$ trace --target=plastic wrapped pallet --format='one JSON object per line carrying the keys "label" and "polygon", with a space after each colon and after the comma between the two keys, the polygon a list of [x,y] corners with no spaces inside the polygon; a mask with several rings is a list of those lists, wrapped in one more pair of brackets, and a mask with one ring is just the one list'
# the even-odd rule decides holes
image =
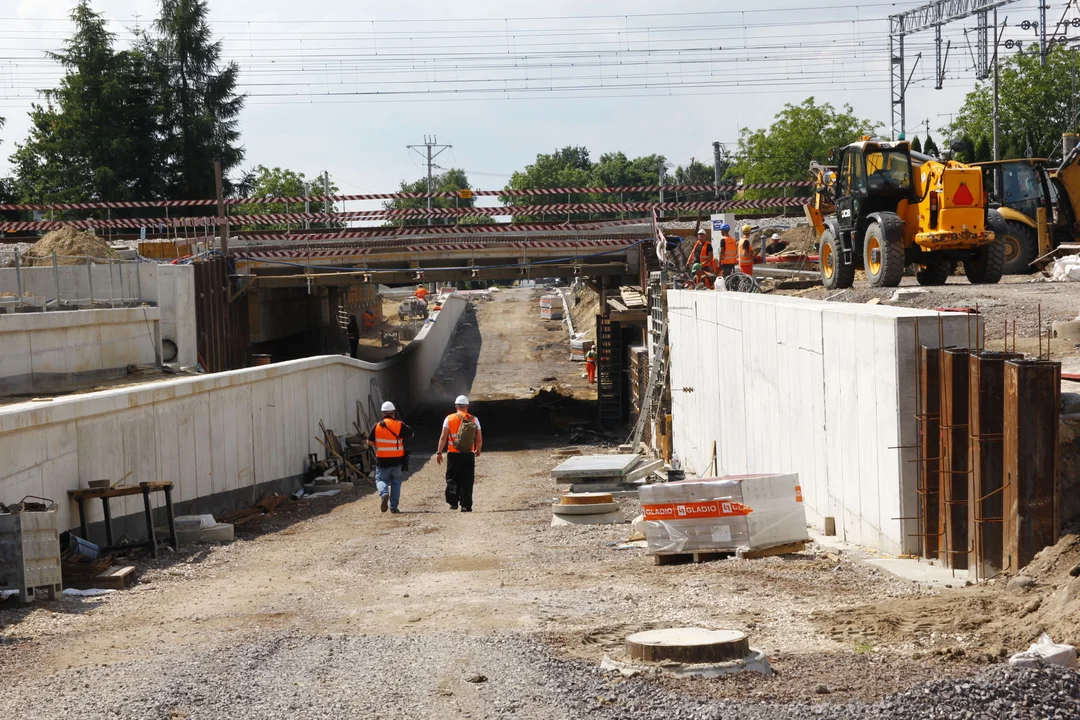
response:
{"label": "plastic wrapped pallet", "polygon": [[739,548],[762,549],[809,539],[798,474],[763,474],[689,480],[643,486],[639,492],[645,518],[645,529],[650,553],[732,552]]}
{"label": "plastic wrapped pallet", "polygon": [[542,319],[555,320],[561,320],[563,317],[563,305],[561,296],[555,295],[547,295],[541,297],[540,302],[541,315]]}

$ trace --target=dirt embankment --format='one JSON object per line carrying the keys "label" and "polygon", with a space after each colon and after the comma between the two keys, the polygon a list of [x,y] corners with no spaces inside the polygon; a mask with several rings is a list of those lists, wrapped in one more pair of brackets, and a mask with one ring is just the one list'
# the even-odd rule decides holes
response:
{"label": "dirt embankment", "polygon": [[51,265],[53,252],[57,254],[57,262],[61,265],[75,265],[85,263],[88,254],[92,260],[115,259],[118,255],[105,240],[90,233],[80,232],[69,226],[46,234],[27,251],[28,265],[40,266]]}
{"label": "dirt embankment", "polygon": [[1013,580],[1002,578],[989,583],[935,595],[910,596],[859,607],[819,614],[817,618],[823,630],[838,640],[881,644],[911,643],[937,654],[969,655],[991,659],[1025,647],[1046,631],[1056,642],[1080,645],[1080,535],[1066,535],[1054,546],[1046,548]]}

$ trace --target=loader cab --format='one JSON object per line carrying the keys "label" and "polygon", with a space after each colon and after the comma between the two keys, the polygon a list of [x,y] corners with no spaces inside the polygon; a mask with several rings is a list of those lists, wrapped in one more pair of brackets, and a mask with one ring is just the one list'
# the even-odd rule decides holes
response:
{"label": "loader cab", "polygon": [[907,143],[883,143],[863,142],[844,147],[839,153],[838,162],[837,181],[834,187],[838,224],[841,231],[860,231],[865,229],[867,215],[881,211],[895,212],[901,200],[912,200],[912,163]]}
{"label": "loader cab", "polygon": [[1040,207],[1051,208],[1051,193],[1043,160],[1025,159],[1016,159],[976,164],[982,169],[984,177],[984,188],[991,189],[992,206],[1011,208],[1029,218],[1035,218],[1037,211]]}

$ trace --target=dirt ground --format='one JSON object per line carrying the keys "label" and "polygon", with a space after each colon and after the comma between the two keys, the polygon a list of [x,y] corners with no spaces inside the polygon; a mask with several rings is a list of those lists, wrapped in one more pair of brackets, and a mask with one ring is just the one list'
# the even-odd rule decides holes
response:
{"label": "dirt ground", "polygon": [[[481,337],[470,390],[485,433],[485,452],[477,462],[476,513],[450,512],[442,498],[444,473],[432,456],[443,407],[408,419],[421,432],[413,453],[417,469],[404,483],[401,515],[381,514],[370,485],[336,498],[292,503],[281,513],[241,529],[235,543],[171,553],[157,562],[137,557],[141,580],[134,589],[99,598],[71,599],[25,607],[0,605],[0,673],[10,688],[0,695],[0,709],[25,717],[222,717],[201,693],[195,671],[215,673],[215,693],[246,698],[250,684],[265,677],[259,658],[267,643],[289,649],[292,670],[277,678],[339,700],[336,687],[308,678],[305,657],[328,642],[375,643],[380,660],[350,657],[349,662],[387,664],[409,677],[418,701],[389,699],[385,715],[357,711],[355,717],[549,717],[543,707],[514,699],[516,709],[476,694],[469,678],[480,667],[494,688],[548,681],[530,665],[501,680],[500,667],[516,666],[519,641],[533,643],[568,668],[595,668],[605,655],[618,655],[625,635],[637,629],[684,624],[745,630],[779,673],[770,679],[751,674],[708,681],[649,679],[661,691],[692,698],[836,704],[872,699],[931,679],[969,674],[990,657],[935,653],[943,638],[909,631],[902,623],[877,632],[863,609],[929,601],[950,608],[953,595],[925,595],[909,582],[882,574],[851,557],[812,546],[805,552],[759,560],[656,567],[641,548],[618,549],[630,526],[550,527],[550,505],[560,491],[548,475],[571,431],[546,421],[534,389],[553,381],[586,395],[578,364],[568,362],[565,325],[540,321],[536,290],[515,290],[478,304],[458,343]],[[106,712],[91,699],[102,672],[133,705]],[[836,630],[845,616],[863,631],[847,633]],[[588,421],[592,404],[578,400],[572,406]],[[622,500],[627,520],[640,511],[635,501]],[[148,688],[174,676],[177,681],[155,695]],[[1009,652],[1034,639],[1017,632]],[[444,647],[449,664],[423,654]],[[339,667],[333,657],[318,653],[316,663]],[[280,716],[252,710],[251,717]],[[188,698],[178,710],[177,692]]]}

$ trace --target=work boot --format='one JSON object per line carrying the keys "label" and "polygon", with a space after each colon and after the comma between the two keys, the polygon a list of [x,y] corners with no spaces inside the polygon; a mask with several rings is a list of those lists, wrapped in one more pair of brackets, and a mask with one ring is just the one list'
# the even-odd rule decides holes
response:
{"label": "work boot", "polygon": [[450,510],[453,511],[458,510],[458,506],[457,504],[453,504],[451,505],[450,506]]}
{"label": "work boot", "polygon": [[389,494],[385,494],[381,496],[381,503],[380,508],[381,512],[385,513],[388,509],[389,505]]}
{"label": "work boot", "polygon": [[461,507],[461,512],[472,512],[472,509],[470,508]]}
{"label": "work boot", "polygon": [[391,508],[390,511],[393,514],[399,514],[400,512],[400,510],[396,508]]}

